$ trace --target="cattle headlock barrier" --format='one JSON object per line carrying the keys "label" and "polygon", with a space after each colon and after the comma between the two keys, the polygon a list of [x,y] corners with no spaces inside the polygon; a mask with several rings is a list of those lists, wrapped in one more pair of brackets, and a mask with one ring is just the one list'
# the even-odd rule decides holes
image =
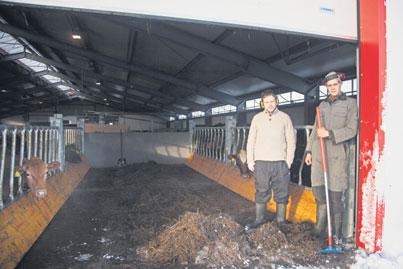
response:
{"label": "cattle headlock barrier", "polygon": [[[84,120],[75,126],[63,126],[63,116],[55,113],[54,117],[50,117],[49,126],[20,126],[0,125],[0,204],[0,268],[14,268],[38,238],[80,182],[90,168],[90,162],[83,156],[84,150]],[[22,166],[25,161],[35,157],[47,163],[56,161],[60,163],[60,172],[50,174],[46,182],[47,196],[40,199],[35,196],[32,191],[27,191],[24,187],[24,178],[15,172],[17,166]],[[65,163],[65,149],[74,148],[81,157],[81,163]]]}

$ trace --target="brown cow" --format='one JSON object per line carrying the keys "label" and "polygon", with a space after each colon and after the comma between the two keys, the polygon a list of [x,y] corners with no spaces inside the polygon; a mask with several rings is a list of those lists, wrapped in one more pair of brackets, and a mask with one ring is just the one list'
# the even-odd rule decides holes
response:
{"label": "brown cow", "polygon": [[56,161],[49,164],[47,164],[42,160],[37,157],[33,157],[24,163],[22,167],[16,167],[16,176],[19,176],[19,174],[25,174],[29,188],[33,191],[34,195],[38,198],[42,198],[46,197],[47,193],[46,187],[46,183],[48,171],[57,169],[60,167],[60,163]]}
{"label": "brown cow", "polygon": [[247,154],[245,150],[243,149],[241,149],[238,154],[235,155],[235,154],[229,156],[229,160],[234,161],[235,161],[237,166],[240,170],[240,173],[242,177],[246,179],[250,178],[251,174],[250,170],[248,169],[247,162]]}

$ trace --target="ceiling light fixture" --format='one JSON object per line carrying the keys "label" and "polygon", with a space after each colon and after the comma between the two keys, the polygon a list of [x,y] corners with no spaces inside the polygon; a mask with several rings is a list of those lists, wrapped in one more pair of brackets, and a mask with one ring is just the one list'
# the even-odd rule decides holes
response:
{"label": "ceiling light fixture", "polygon": [[8,91],[3,89],[1,91],[2,93],[6,93]]}
{"label": "ceiling light fixture", "polygon": [[73,32],[72,35],[71,35],[74,40],[81,40],[81,35],[79,33],[75,32]]}
{"label": "ceiling light fixture", "polygon": [[96,83],[95,84],[99,86],[101,85],[101,81],[96,81]]}

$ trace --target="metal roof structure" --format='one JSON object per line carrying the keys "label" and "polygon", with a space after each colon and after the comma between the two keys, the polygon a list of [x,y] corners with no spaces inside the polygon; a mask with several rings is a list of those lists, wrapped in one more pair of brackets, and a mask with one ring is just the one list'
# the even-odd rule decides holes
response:
{"label": "metal roof structure", "polygon": [[356,53],[356,44],[346,42],[258,29],[251,29],[212,24],[110,14],[93,13],[5,4],[0,3],[0,117],[24,113],[46,107],[72,103],[82,100],[110,106],[117,111],[155,113],[187,114],[193,111],[204,111],[219,105],[237,105],[246,99],[256,98],[263,89],[271,88],[280,93],[292,91],[304,94],[310,91],[324,74],[332,70],[344,71],[349,77],[355,77]]}

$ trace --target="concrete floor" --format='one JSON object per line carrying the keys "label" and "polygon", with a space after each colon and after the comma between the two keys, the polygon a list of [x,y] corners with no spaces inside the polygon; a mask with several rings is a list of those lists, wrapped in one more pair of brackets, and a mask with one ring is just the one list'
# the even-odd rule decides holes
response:
{"label": "concrete floor", "polygon": [[136,257],[136,247],[146,243],[162,229],[185,212],[199,210],[211,213],[223,212],[238,216],[243,219],[253,215],[254,209],[253,204],[183,165],[172,165],[141,164],[125,169],[91,169],[87,175],[55,217],[41,236],[20,262],[17,268],[158,268],[160,265],[145,264]]}

